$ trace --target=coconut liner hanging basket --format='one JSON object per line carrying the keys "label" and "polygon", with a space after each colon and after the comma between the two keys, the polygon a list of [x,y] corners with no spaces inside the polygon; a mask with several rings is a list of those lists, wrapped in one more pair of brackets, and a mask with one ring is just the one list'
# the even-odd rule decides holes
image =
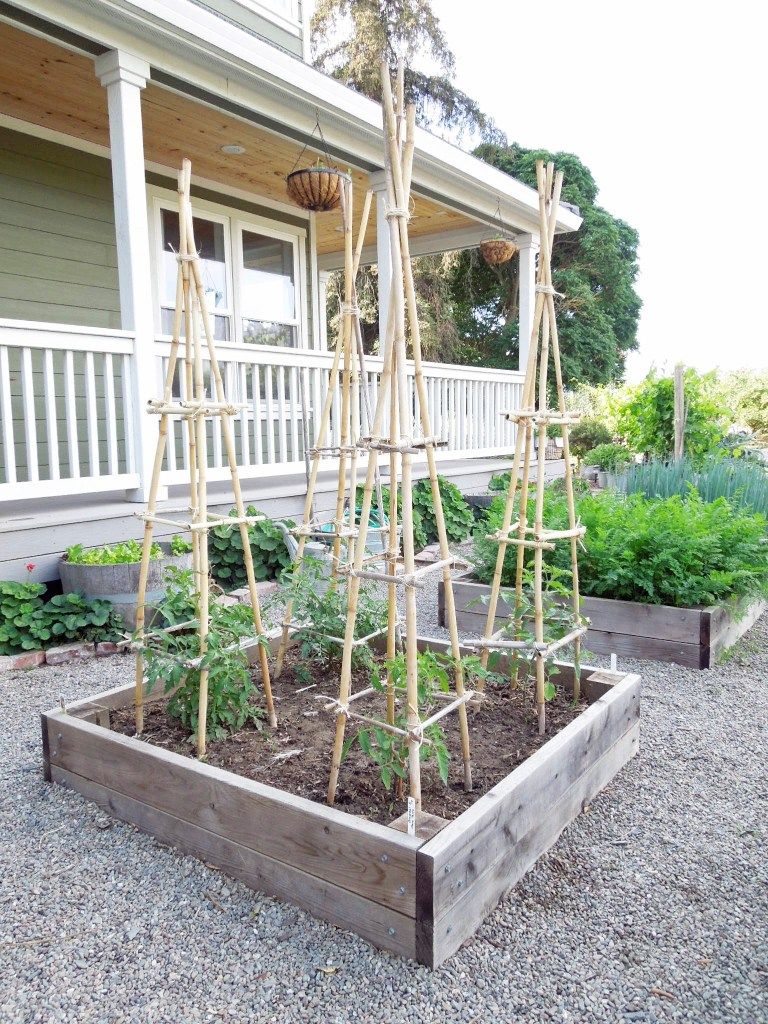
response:
{"label": "coconut liner hanging basket", "polygon": [[331,166],[317,165],[312,167],[296,170],[289,174],[286,179],[288,196],[298,205],[304,209],[315,212],[324,212],[334,210],[339,206],[343,184],[349,181],[351,176]]}
{"label": "coconut liner hanging basket", "polygon": [[518,250],[517,245],[509,239],[503,238],[494,238],[485,240],[480,243],[480,250],[483,257],[488,264],[497,265],[508,262],[515,254]]}

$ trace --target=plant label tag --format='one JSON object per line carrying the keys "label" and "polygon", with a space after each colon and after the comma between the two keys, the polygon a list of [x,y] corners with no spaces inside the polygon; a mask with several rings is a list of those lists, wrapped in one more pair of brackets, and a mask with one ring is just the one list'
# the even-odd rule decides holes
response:
{"label": "plant label tag", "polygon": [[416,827],[416,802],[414,798],[409,796],[407,802],[407,834],[415,837]]}

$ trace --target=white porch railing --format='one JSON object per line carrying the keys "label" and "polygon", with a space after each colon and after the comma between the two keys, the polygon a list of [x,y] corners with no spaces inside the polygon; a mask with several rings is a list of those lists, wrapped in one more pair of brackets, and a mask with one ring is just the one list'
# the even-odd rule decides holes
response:
{"label": "white porch railing", "polygon": [[[134,394],[132,370],[135,342],[132,333],[16,321],[0,320],[0,501],[141,489],[133,411],[138,401],[160,396],[169,350],[169,339],[155,340],[156,376],[147,395],[140,399]],[[235,444],[242,477],[259,477],[267,466],[271,476],[295,472],[304,466],[304,416],[310,444],[314,442],[333,357],[328,352],[223,344],[218,352],[229,400],[247,405],[235,418]],[[430,363],[423,364],[433,432],[449,441],[439,452],[439,459],[509,454],[514,442],[513,428],[500,414],[520,404],[522,375],[518,372]],[[186,480],[185,423],[172,424],[163,477],[165,485]],[[212,479],[226,479],[228,472],[218,419],[209,424],[209,474]],[[382,359],[368,356],[366,368],[372,401],[375,405]],[[332,420],[332,437],[339,438],[339,410],[337,401]],[[145,437],[154,445],[154,425],[147,417]],[[412,397],[414,385],[411,367],[408,376]]]}
{"label": "white porch railing", "polygon": [[[235,419],[235,445],[242,476],[257,475],[259,466],[269,465],[274,473],[294,471],[304,465],[304,415],[310,445],[314,443],[321,410],[327,391],[332,354],[327,352],[232,344],[220,346],[217,352],[229,401],[247,404]],[[423,364],[432,431],[449,442],[437,455],[442,459],[509,454],[514,445],[514,427],[501,416],[502,412],[521,405],[522,373],[427,362]],[[187,464],[186,423],[175,422],[169,432],[169,446],[162,479],[169,485],[186,479]],[[210,479],[224,479],[229,473],[223,448],[219,419],[208,424],[208,462]],[[372,406],[375,405],[383,359],[369,356],[365,363]],[[166,339],[155,342],[158,358],[157,391],[166,373],[170,343]],[[331,436],[338,444],[340,405],[338,388],[332,414]],[[415,386],[412,364],[407,373],[412,403]],[[180,380],[176,394],[183,395],[183,385]]]}
{"label": "white porch railing", "polygon": [[134,450],[130,362],[133,358],[134,338],[127,332],[17,321],[0,320],[0,501],[125,489],[138,486],[139,478],[135,468]]}

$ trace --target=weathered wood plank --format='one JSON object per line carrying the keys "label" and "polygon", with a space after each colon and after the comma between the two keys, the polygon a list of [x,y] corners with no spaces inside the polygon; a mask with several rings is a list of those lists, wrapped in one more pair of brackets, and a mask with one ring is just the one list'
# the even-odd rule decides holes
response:
{"label": "weathered wood plank", "polygon": [[[698,644],[702,608],[679,608],[584,596],[581,600],[582,613],[590,619],[595,629],[601,632],[625,634],[689,644]],[[483,627],[487,611],[481,596],[490,592],[490,586],[460,577],[454,581],[454,592],[458,611],[462,616],[462,622],[476,627],[479,622]],[[497,627],[501,627],[509,616],[508,606],[502,601],[498,606]],[[442,594],[443,583],[439,585]]]}
{"label": "weathered wood plank", "polygon": [[377,946],[407,957],[415,956],[415,923],[413,919],[309,873],[260,853],[235,841],[102,785],[54,766],[51,770],[54,781],[76,791],[114,816],[131,823],[165,843],[215,866],[254,889],[302,907],[315,916],[341,928],[352,930]]}
{"label": "weathered wood plank", "polygon": [[423,855],[434,857],[435,889],[434,896],[435,918],[445,914],[453,903],[464,899],[478,884],[489,867],[510,843],[514,845],[540,820],[549,816],[549,809],[620,737],[638,722],[640,711],[640,681],[638,676],[629,676],[597,701],[423,847]]}
{"label": "weathered wood plank", "polygon": [[720,654],[734,644],[761,616],[768,606],[767,602],[758,600],[751,603],[745,609],[743,604],[732,608],[718,607],[710,610],[709,633],[709,642],[705,662],[702,667],[709,668],[715,665]]}
{"label": "weathered wood plank", "polygon": [[[533,826],[512,845],[507,845],[474,886],[442,916],[432,921],[431,929],[428,922],[417,924],[416,948],[421,961],[437,967],[456,951],[465,939],[472,935],[505,892],[514,886],[526,872],[532,868],[540,856],[554,844],[566,826],[578,816],[584,804],[595,796],[637,752],[639,744],[639,724],[635,723],[559,798]],[[417,886],[427,881],[430,868],[422,863],[417,864]],[[427,955],[431,931],[431,960],[425,961],[420,957]],[[439,878],[439,872],[434,863],[430,866],[436,883]],[[426,861],[429,857],[422,853],[418,857]]]}
{"label": "weathered wood plank", "polygon": [[224,837],[410,916],[415,914],[415,852],[422,841],[374,823],[174,753],[104,729],[60,712],[48,714],[49,750],[51,764],[202,827]]}
{"label": "weathered wood plank", "polygon": [[624,634],[589,629],[583,641],[583,648],[596,654],[615,654],[625,657],[664,661],[694,668],[700,668],[700,656],[701,649],[699,643],[686,644],[676,641],[661,640],[648,637],[637,637]]}

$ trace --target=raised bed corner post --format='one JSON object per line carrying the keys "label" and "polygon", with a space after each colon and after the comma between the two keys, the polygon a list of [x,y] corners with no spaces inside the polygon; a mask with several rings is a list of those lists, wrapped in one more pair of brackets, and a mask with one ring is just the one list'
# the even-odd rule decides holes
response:
{"label": "raised bed corner post", "polygon": [[[145,524],[137,610],[137,631],[140,642],[144,635],[146,592],[154,523],[160,522],[192,534],[193,566],[197,590],[197,625],[200,675],[196,748],[199,758],[205,755],[209,668],[203,661],[207,648],[210,604],[209,581],[208,533],[215,525],[239,526],[255,632],[258,642],[262,681],[270,726],[275,727],[277,722],[271,686],[267,651],[248,533],[249,526],[264,517],[246,515],[239,478],[231,419],[237,408],[227,400],[215,349],[214,335],[195,245],[193,219],[190,199],[191,163],[185,158],[178,178],[180,247],[177,259],[179,265],[171,351],[162,400],[149,402],[147,411],[161,418],[147,510],[139,515]],[[179,520],[157,515],[157,498],[170,418],[180,418],[186,425],[190,481],[190,514],[188,519]],[[237,516],[225,518],[209,514],[207,502],[207,446],[206,419],[219,416],[230,472]],[[173,398],[173,386],[179,346],[182,315],[185,323],[185,353],[184,398]],[[135,716],[137,734],[143,730],[143,708],[144,666],[140,650],[136,659]],[[207,398],[204,379],[201,328],[215,389],[215,400]]]}
{"label": "raised bed corner post", "polygon": [[[454,700],[422,722],[418,700],[418,647],[415,587],[423,570],[416,570],[413,531],[412,455],[424,449],[427,459],[442,557],[434,567],[443,569],[445,588],[451,591],[450,556],[441,502],[434,450],[439,441],[431,433],[421,362],[420,334],[407,228],[414,143],[415,109],[404,105],[404,67],[398,67],[395,100],[386,59],[381,67],[385,148],[386,217],[393,275],[390,289],[386,336],[383,346],[384,366],[368,448],[368,462],[356,544],[345,574],[348,578],[347,613],[338,700],[332,702],[337,718],[327,798],[329,805],[335,801],[347,720],[358,718],[407,739],[410,795],[418,811],[421,807],[420,752],[425,730],[448,712],[459,711],[465,789],[471,789],[472,783],[466,704],[473,694],[464,690],[454,602],[447,602],[452,651],[456,665]],[[391,674],[388,674],[386,719],[379,721],[351,710],[352,661],[360,581],[367,578],[384,580],[388,585],[389,608],[387,634],[388,658],[394,653],[397,630],[397,587],[405,587],[406,729],[394,726],[394,697]],[[369,524],[375,475],[380,451],[390,454],[390,518],[386,573],[365,570],[363,557]],[[409,397],[406,360],[406,301],[413,348],[416,395],[423,438],[415,439],[414,411]],[[401,514],[403,539],[403,573],[395,575],[398,510]],[[386,408],[389,413],[389,436],[383,443],[380,436]],[[398,481],[401,499],[398,507]]]}
{"label": "raised bed corner post", "polygon": [[[566,411],[554,300],[556,293],[552,283],[551,256],[563,179],[563,172],[555,172],[554,164],[537,161],[536,170],[539,203],[540,255],[536,287],[536,305],[520,409],[509,411],[505,416],[517,426],[514,462],[510,476],[501,528],[488,538],[499,543],[483,636],[477,643],[481,650],[482,665],[487,666],[490,649],[510,651],[511,685],[516,683],[520,657],[531,659],[535,662],[537,712],[539,732],[543,734],[546,728],[546,664],[555,652],[570,643],[574,645],[574,702],[580,699],[580,642],[587,628],[581,623],[578,564],[578,545],[585,531],[577,522],[573,489],[573,474],[570,462],[569,427],[579,416]],[[572,589],[570,627],[562,637],[549,641],[545,637],[544,606],[544,550],[554,550],[556,541],[569,539],[571,555]],[[543,521],[547,430],[552,423],[562,427],[569,526],[567,530],[548,530]],[[514,605],[512,612],[514,639],[506,639],[506,628],[494,630],[506,552],[509,544],[517,547]],[[534,574],[534,640],[523,639],[523,587],[526,550],[533,550]],[[535,444],[537,449],[535,508],[533,527],[529,526],[529,490],[531,457]],[[547,401],[547,379],[550,354],[554,365],[557,397],[557,410],[548,409]],[[522,466],[518,520],[513,522],[521,457]]]}

